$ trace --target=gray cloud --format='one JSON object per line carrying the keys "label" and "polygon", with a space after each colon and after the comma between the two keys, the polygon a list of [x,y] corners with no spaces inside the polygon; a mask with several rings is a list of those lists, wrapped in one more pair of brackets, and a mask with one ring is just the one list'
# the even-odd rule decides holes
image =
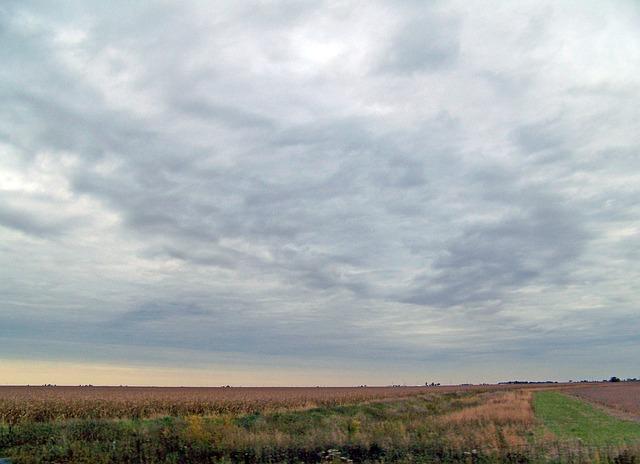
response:
{"label": "gray cloud", "polygon": [[67,227],[65,224],[54,221],[49,221],[45,218],[31,214],[28,212],[20,211],[6,206],[0,205],[0,225],[4,227],[15,229],[29,235],[33,235],[39,237],[54,237],[64,232]]}
{"label": "gray cloud", "polygon": [[[428,6],[420,5],[408,14],[410,20],[400,23],[381,61],[381,70],[402,73],[427,72],[441,69],[454,63],[459,53],[459,20],[430,10]],[[421,13],[420,9],[428,9]]]}
{"label": "gray cloud", "polygon": [[553,352],[560,376],[581,349],[587,356],[603,348],[623,352],[636,338],[628,323],[637,310],[638,180],[638,110],[633,98],[640,88],[636,49],[618,44],[638,44],[638,7],[622,2],[617,7],[551,3],[489,8],[450,1],[433,4],[376,2],[364,10],[348,4],[205,5],[194,2],[112,7],[72,4],[57,8],[38,2],[5,3],[0,9],[0,100],[0,350],[18,356],[72,358],[78,345],[85,360],[122,360],[122,352],[142,363],[163,362],[153,350],[167,350],[167,364],[182,365],[181,353],[199,353],[192,365],[237,354],[248,360],[285,359],[291,363],[349,363],[377,370],[406,362],[407,373],[426,368],[448,375],[451,364],[465,370],[507,355],[505,366],[537,362]]}

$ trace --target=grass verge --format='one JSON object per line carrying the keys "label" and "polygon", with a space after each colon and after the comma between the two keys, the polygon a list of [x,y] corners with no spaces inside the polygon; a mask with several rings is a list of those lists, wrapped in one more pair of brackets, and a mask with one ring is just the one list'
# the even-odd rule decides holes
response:
{"label": "grass verge", "polygon": [[574,440],[578,439],[584,444],[590,446],[599,446],[624,443],[640,442],[640,423],[618,419],[583,401],[558,392],[550,391],[540,391],[535,393],[533,403],[535,414],[543,422],[545,427],[560,439]]}

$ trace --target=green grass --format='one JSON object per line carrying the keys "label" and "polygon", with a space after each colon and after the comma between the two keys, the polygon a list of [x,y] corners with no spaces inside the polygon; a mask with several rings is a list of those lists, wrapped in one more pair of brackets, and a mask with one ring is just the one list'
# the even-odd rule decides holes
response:
{"label": "green grass", "polygon": [[618,419],[579,399],[555,391],[541,391],[535,393],[533,403],[536,416],[542,420],[546,428],[552,432],[560,439],[580,440],[583,444],[596,446],[640,441],[640,423]]}

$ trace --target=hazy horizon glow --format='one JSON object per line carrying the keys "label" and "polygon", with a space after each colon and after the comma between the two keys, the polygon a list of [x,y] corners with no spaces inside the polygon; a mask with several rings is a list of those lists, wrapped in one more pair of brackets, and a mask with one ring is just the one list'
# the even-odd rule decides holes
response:
{"label": "hazy horizon glow", "polygon": [[0,326],[0,383],[91,383],[181,385],[324,385],[486,382],[515,379],[556,380],[638,376],[640,336],[640,3],[631,1],[523,1],[474,4],[460,0],[344,2],[57,2],[8,0],[0,5]]}

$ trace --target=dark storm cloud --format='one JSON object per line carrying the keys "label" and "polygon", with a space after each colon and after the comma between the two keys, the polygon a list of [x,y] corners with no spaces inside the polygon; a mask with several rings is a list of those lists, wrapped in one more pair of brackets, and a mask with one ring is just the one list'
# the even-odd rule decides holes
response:
{"label": "dark storm cloud", "polygon": [[[286,3],[250,5],[187,3],[111,7],[69,3],[57,9],[43,3],[15,3],[1,7],[0,136],[1,337],[3,353],[37,340],[70,357],[64,340],[88,347],[87,358],[135,345],[141,361],[155,359],[141,348],[200,351],[203,359],[221,352],[337,360],[347,352],[361,364],[402,359],[434,365],[511,353],[514,359],[532,359],[538,353],[631,343],[634,336],[620,323],[636,310],[638,218],[637,140],[639,113],[632,101],[640,86],[633,60],[601,54],[598,42],[638,43],[637,31],[625,22],[639,13],[630,5],[626,16],[605,7],[528,5],[535,22],[507,4],[498,13],[456,2],[372,4],[364,9],[348,4]],[[603,14],[617,27],[583,34]],[[592,47],[596,56],[585,59],[579,51]],[[559,57],[558,42],[573,53]]]}

